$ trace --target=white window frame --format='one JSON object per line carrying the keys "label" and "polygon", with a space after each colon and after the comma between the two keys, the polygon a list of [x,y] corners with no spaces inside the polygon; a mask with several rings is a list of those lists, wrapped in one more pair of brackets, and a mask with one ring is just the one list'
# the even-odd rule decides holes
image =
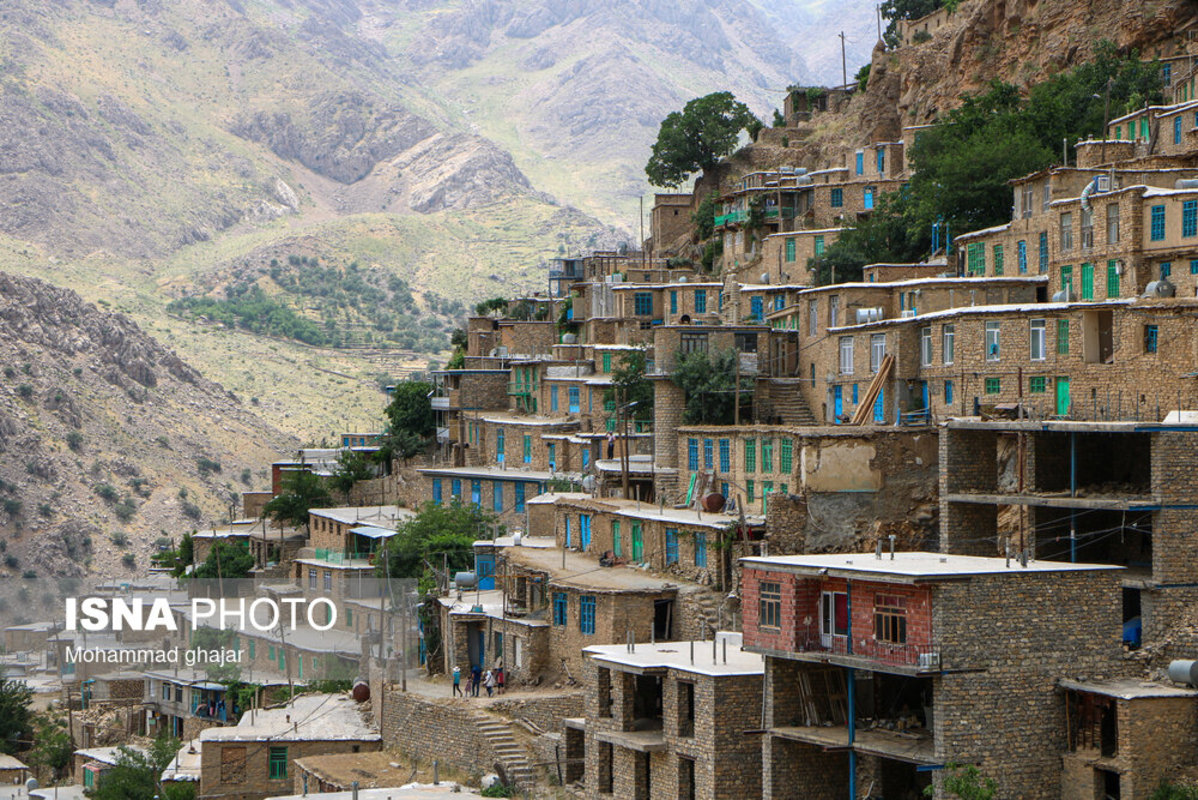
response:
{"label": "white window frame", "polygon": [[942,349],[943,363],[946,365],[952,364],[955,359],[955,324],[945,324],[942,328]]}
{"label": "white window frame", "polygon": [[834,328],[839,326],[839,295],[834,295],[829,297],[829,308],[828,312],[829,316],[829,321],[828,328]]}
{"label": "white window frame", "polygon": [[931,326],[925,326],[920,329],[920,365],[923,367],[931,366],[933,361],[932,330]]}
{"label": "white window frame", "polygon": [[872,334],[870,340],[870,373],[877,373],[886,354],[886,335],[882,333],[880,334]]}
{"label": "white window frame", "polygon": [[1031,361],[1045,361],[1047,357],[1046,330],[1046,320],[1042,319],[1034,319],[1029,321],[1029,352]]}
{"label": "white window frame", "polygon": [[985,347],[985,361],[999,361],[1001,357],[1000,322],[986,322],[984,343]]}
{"label": "white window frame", "polygon": [[814,337],[818,335],[818,299],[810,299],[808,302],[808,335]]}
{"label": "white window frame", "polygon": [[839,338],[839,362],[840,374],[845,375],[852,375],[854,372],[854,337],[850,336],[843,336]]}

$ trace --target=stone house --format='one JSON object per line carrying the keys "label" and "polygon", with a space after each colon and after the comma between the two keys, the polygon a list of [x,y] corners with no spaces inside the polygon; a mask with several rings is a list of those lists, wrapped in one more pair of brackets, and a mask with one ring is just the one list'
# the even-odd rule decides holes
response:
{"label": "stone house", "polygon": [[689,237],[693,228],[692,217],[693,195],[689,193],[679,193],[663,194],[659,193],[654,195],[654,203],[650,213],[650,237],[645,246],[653,255],[667,255],[673,252],[678,241],[684,237]]}
{"label": "stone house", "polygon": [[[580,473],[558,470],[554,471],[517,468],[492,467],[422,468],[417,470],[423,479],[422,496],[437,504],[454,502],[473,503],[495,514],[501,524],[523,528],[528,501],[544,492],[547,484],[557,478],[574,481],[581,479]],[[585,444],[576,444],[581,449]]]}
{"label": "stone house", "polygon": [[762,275],[768,275],[768,283],[812,285],[813,281],[808,268],[808,260],[822,255],[827,248],[836,242],[844,227],[828,227],[766,235],[762,244],[762,257],[759,267]]}
{"label": "stone house", "polygon": [[227,800],[260,800],[293,788],[293,761],[316,755],[364,752],[381,749],[381,735],[364,721],[357,704],[346,695],[303,695],[281,708],[254,711],[244,715],[237,726],[207,729],[200,734],[201,776],[197,799],[220,798]]}
{"label": "stone house", "polygon": [[23,785],[30,776],[29,767],[11,755],[0,754],[0,786],[17,785]]}
{"label": "stone house", "polygon": [[[1065,750],[1064,703],[1056,684],[1060,678],[1081,673],[1096,681],[1119,677],[1123,667],[1117,632],[1119,609],[1118,567],[1033,560],[1023,567],[1018,561],[924,552],[879,553],[744,558],[743,621],[745,649],[765,656],[763,771],[763,797],[841,798],[854,786],[870,786],[886,797],[921,791],[932,781],[932,770],[949,762],[977,764],[983,775],[996,779],[1001,797],[1052,798],[1059,796],[1060,754]],[[1052,606],[1054,614],[1028,615],[1027,608]]]}
{"label": "stone house", "polygon": [[719,633],[712,640],[646,644],[586,647],[585,785],[587,798],[617,797],[632,800],[733,800],[761,796],[760,739],[745,732],[760,727],[763,657],[743,650],[739,633]]}

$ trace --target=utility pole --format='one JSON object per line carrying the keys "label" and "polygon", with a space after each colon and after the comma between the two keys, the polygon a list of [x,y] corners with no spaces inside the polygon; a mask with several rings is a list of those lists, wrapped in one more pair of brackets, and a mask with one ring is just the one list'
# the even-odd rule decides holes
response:
{"label": "utility pole", "polygon": [[880,8],[880,4],[876,6],[876,17],[878,33],[878,41],[883,41],[881,21],[882,17]]}
{"label": "utility pole", "polygon": [[842,51],[842,72],[843,76],[842,87],[847,86],[848,85],[847,76],[847,63],[845,47],[845,35],[843,31],[838,35],[841,41]]}

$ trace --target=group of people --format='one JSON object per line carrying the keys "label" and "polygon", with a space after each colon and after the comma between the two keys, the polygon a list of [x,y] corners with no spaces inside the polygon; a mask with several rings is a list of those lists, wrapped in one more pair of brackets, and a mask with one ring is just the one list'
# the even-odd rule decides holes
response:
{"label": "group of people", "polygon": [[453,696],[480,697],[480,689],[485,689],[488,697],[492,697],[495,693],[504,694],[504,671],[502,665],[497,665],[494,670],[488,669],[484,672],[479,665],[473,664],[468,674],[464,694],[461,687],[462,669],[455,665],[452,672]]}

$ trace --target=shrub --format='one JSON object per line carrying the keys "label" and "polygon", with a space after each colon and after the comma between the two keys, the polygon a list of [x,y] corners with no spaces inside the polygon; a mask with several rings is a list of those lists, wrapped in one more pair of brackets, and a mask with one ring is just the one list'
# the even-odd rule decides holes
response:
{"label": "shrub", "polygon": [[43,503],[38,506],[38,512],[40,516],[45,517],[49,517],[53,516],[54,511],[51,505],[47,503]]}
{"label": "shrub", "polygon": [[250,485],[252,481],[252,472],[250,468],[246,468],[242,470],[240,475],[240,479],[243,484]]}
{"label": "shrub", "polygon": [[126,567],[131,569],[136,566],[136,556],[132,553],[125,553],[122,557],[122,562]]}
{"label": "shrub", "polygon": [[6,514],[11,517],[15,517],[21,513],[23,506],[22,501],[9,498],[3,501],[3,508]]}
{"label": "shrub", "polygon": [[118,519],[123,522],[129,522],[136,513],[138,508],[135,502],[127,496],[114,506],[114,512]]}
{"label": "shrub", "polygon": [[27,384],[22,384],[18,386],[17,393],[23,399],[28,400],[32,398],[33,394],[33,389],[31,385]]}
{"label": "shrub", "polygon": [[102,499],[108,502],[115,502],[118,498],[118,493],[115,487],[107,483],[100,483],[93,487],[94,493]]}
{"label": "shrub", "polygon": [[181,508],[182,512],[188,517],[194,520],[199,520],[202,515],[202,511],[198,505],[187,501],[184,501]]}
{"label": "shrub", "polygon": [[70,450],[76,452],[80,452],[83,444],[83,437],[81,433],[77,431],[72,431],[66,435],[66,442]]}
{"label": "shrub", "polygon": [[38,576],[36,570],[28,569],[22,572],[22,578],[26,580],[36,580]]}
{"label": "shrub", "polygon": [[118,532],[111,535],[111,541],[116,546],[123,549],[128,546],[129,542],[128,535],[122,532]]}
{"label": "shrub", "polygon": [[10,379],[14,378],[16,376],[16,372],[13,368],[9,367],[4,367],[4,374],[5,378]]}
{"label": "shrub", "polygon": [[206,476],[210,473],[221,473],[221,463],[217,460],[210,459],[206,457],[200,457],[196,459],[197,468],[201,475]]}
{"label": "shrub", "polygon": [[15,555],[9,554],[5,556],[4,561],[5,566],[11,569],[16,569],[19,565],[19,559]]}

